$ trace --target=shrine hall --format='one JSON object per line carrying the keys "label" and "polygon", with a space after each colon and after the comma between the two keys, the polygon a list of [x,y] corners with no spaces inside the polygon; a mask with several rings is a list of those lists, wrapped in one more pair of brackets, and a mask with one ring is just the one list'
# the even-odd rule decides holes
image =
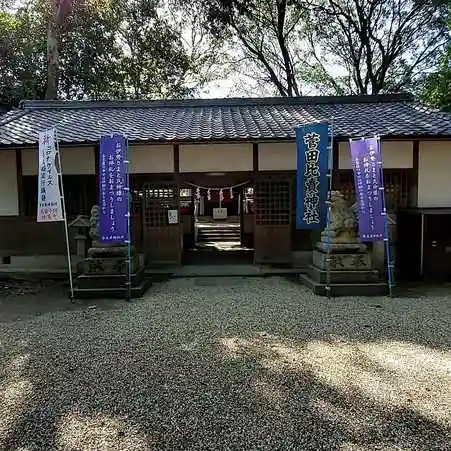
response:
{"label": "shrine hall", "polygon": [[[31,258],[42,258],[41,262],[64,260],[66,249],[63,223],[37,223],[38,133],[50,127],[57,129],[62,168],[66,210],[68,215],[71,253],[77,258],[77,236],[84,233],[81,218],[89,219],[91,208],[99,202],[99,139],[104,134],[121,133],[127,137],[130,175],[132,241],[147,266],[193,264],[230,258],[230,262],[299,267],[307,264],[321,231],[300,230],[296,226],[296,201],[297,155],[295,137],[295,127],[319,121],[333,122],[332,170],[332,188],[341,192],[351,205],[355,200],[349,138],[380,136],[385,191],[396,266],[416,274],[451,274],[451,176],[451,115],[420,104],[411,95],[401,95],[274,98],[199,99],[151,101],[23,101],[18,108],[0,117],[0,266],[23,265]],[[384,243],[373,243],[370,248],[376,266],[384,267]],[[176,216],[168,216],[168,211],[177,211]]]}

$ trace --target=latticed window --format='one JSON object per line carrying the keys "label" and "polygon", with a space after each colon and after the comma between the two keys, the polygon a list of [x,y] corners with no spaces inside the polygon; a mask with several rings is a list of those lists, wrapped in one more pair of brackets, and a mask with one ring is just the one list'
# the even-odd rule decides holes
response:
{"label": "latticed window", "polygon": [[256,224],[261,225],[281,225],[290,223],[290,188],[291,186],[289,181],[261,181],[256,184],[256,188],[254,194],[254,198],[256,214]]}
{"label": "latticed window", "polygon": [[[80,214],[89,215],[91,209],[97,202],[96,180],[94,175],[63,175],[65,202],[67,211],[67,215],[70,219]],[[38,176],[24,176],[22,180],[23,186],[24,212],[24,216],[35,218],[37,214]]]}
{"label": "latticed window", "polygon": [[180,198],[184,200],[190,200],[192,195],[192,190],[189,188],[184,188],[180,189]]}
{"label": "latticed window", "polygon": [[173,185],[160,185],[158,186],[144,186],[142,190],[144,201],[144,225],[150,227],[163,227],[168,225],[168,210],[178,210],[179,197],[177,191]]}
{"label": "latticed window", "polygon": [[[384,182],[386,205],[388,211],[394,211],[408,206],[409,190],[409,170],[384,170]],[[354,203],[355,201],[354,179],[352,170],[339,171],[339,185],[338,189],[342,192],[349,203]]]}

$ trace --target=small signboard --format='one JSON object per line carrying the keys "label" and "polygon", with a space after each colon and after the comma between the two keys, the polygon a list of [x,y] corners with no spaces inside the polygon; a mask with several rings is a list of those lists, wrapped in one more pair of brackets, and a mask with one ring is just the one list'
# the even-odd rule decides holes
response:
{"label": "small signboard", "polygon": [[56,130],[53,128],[39,133],[39,156],[38,197],[37,222],[51,222],[64,220],[62,206],[58,172],[56,165],[56,160],[58,151],[55,138],[56,134]]}
{"label": "small signboard", "polygon": [[170,209],[172,210],[168,210],[168,223],[171,224],[178,224],[178,210],[174,209]]}
{"label": "small signboard", "polygon": [[213,208],[213,219],[217,220],[220,219],[226,219],[227,217],[227,208]]}

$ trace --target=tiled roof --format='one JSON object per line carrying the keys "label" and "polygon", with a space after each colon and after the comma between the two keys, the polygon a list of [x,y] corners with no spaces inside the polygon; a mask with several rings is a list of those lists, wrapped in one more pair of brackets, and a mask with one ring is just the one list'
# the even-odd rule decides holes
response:
{"label": "tiled roof", "polygon": [[149,101],[107,101],[103,102],[25,101],[17,109],[8,113],[0,118],[0,146],[32,145],[37,142],[38,132],[55,125],[62,143],[95,143],[101,135],[116,132],[124,133],[131,142],[143,142],[231,140],[294,139],[294,127],[316,121],[333,120],[334,134],[337,138],[343,138],[380,135],[393,137],[424,136],[451,136],[451,114],[441,112],[417,103],[408,95],[384,96],[302,97],[296,98],[267,98]]}

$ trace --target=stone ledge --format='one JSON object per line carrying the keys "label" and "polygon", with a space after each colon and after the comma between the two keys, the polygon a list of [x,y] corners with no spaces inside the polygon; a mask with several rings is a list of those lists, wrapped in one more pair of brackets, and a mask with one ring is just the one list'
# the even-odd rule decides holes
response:
{"label": "stone ledge", "polygon": [[306,268],[306,272],[313,281],[315,282],[324,284],[328,282],[328,274],[330,277],[329,283],[334,284],[365,283],[375,283],[380,282],[379,272],[375,270],[349,270],[341,271],[333,270],[329,271],[320,269],[312,265],[311,265]]}
{"label": "stone ledge", "polygon": [[[127,294],[127,288],[94,288],[84,289],[76,287],[74,290],[74,299],[97,299],[104,298],[102,299],[117,298],[126,298]],[[132,286],[131,291],[131,297],[133,299],[142,297],[152,283],[150,279],[144,279],[139,286]]]}
{"label": "stone ledge", "polygon": [[[387,294],[388,290],[387,284],[383,282],[376,283],[359,283],[337,284],[330,284],[330,296],[336,297],[353,296],[383,296]],[[315,295],[326,296],[329,294],[325,284],[316,282],[310,278],[310,276],[306,274],[299,274],[299,281],[312,290]]]}

